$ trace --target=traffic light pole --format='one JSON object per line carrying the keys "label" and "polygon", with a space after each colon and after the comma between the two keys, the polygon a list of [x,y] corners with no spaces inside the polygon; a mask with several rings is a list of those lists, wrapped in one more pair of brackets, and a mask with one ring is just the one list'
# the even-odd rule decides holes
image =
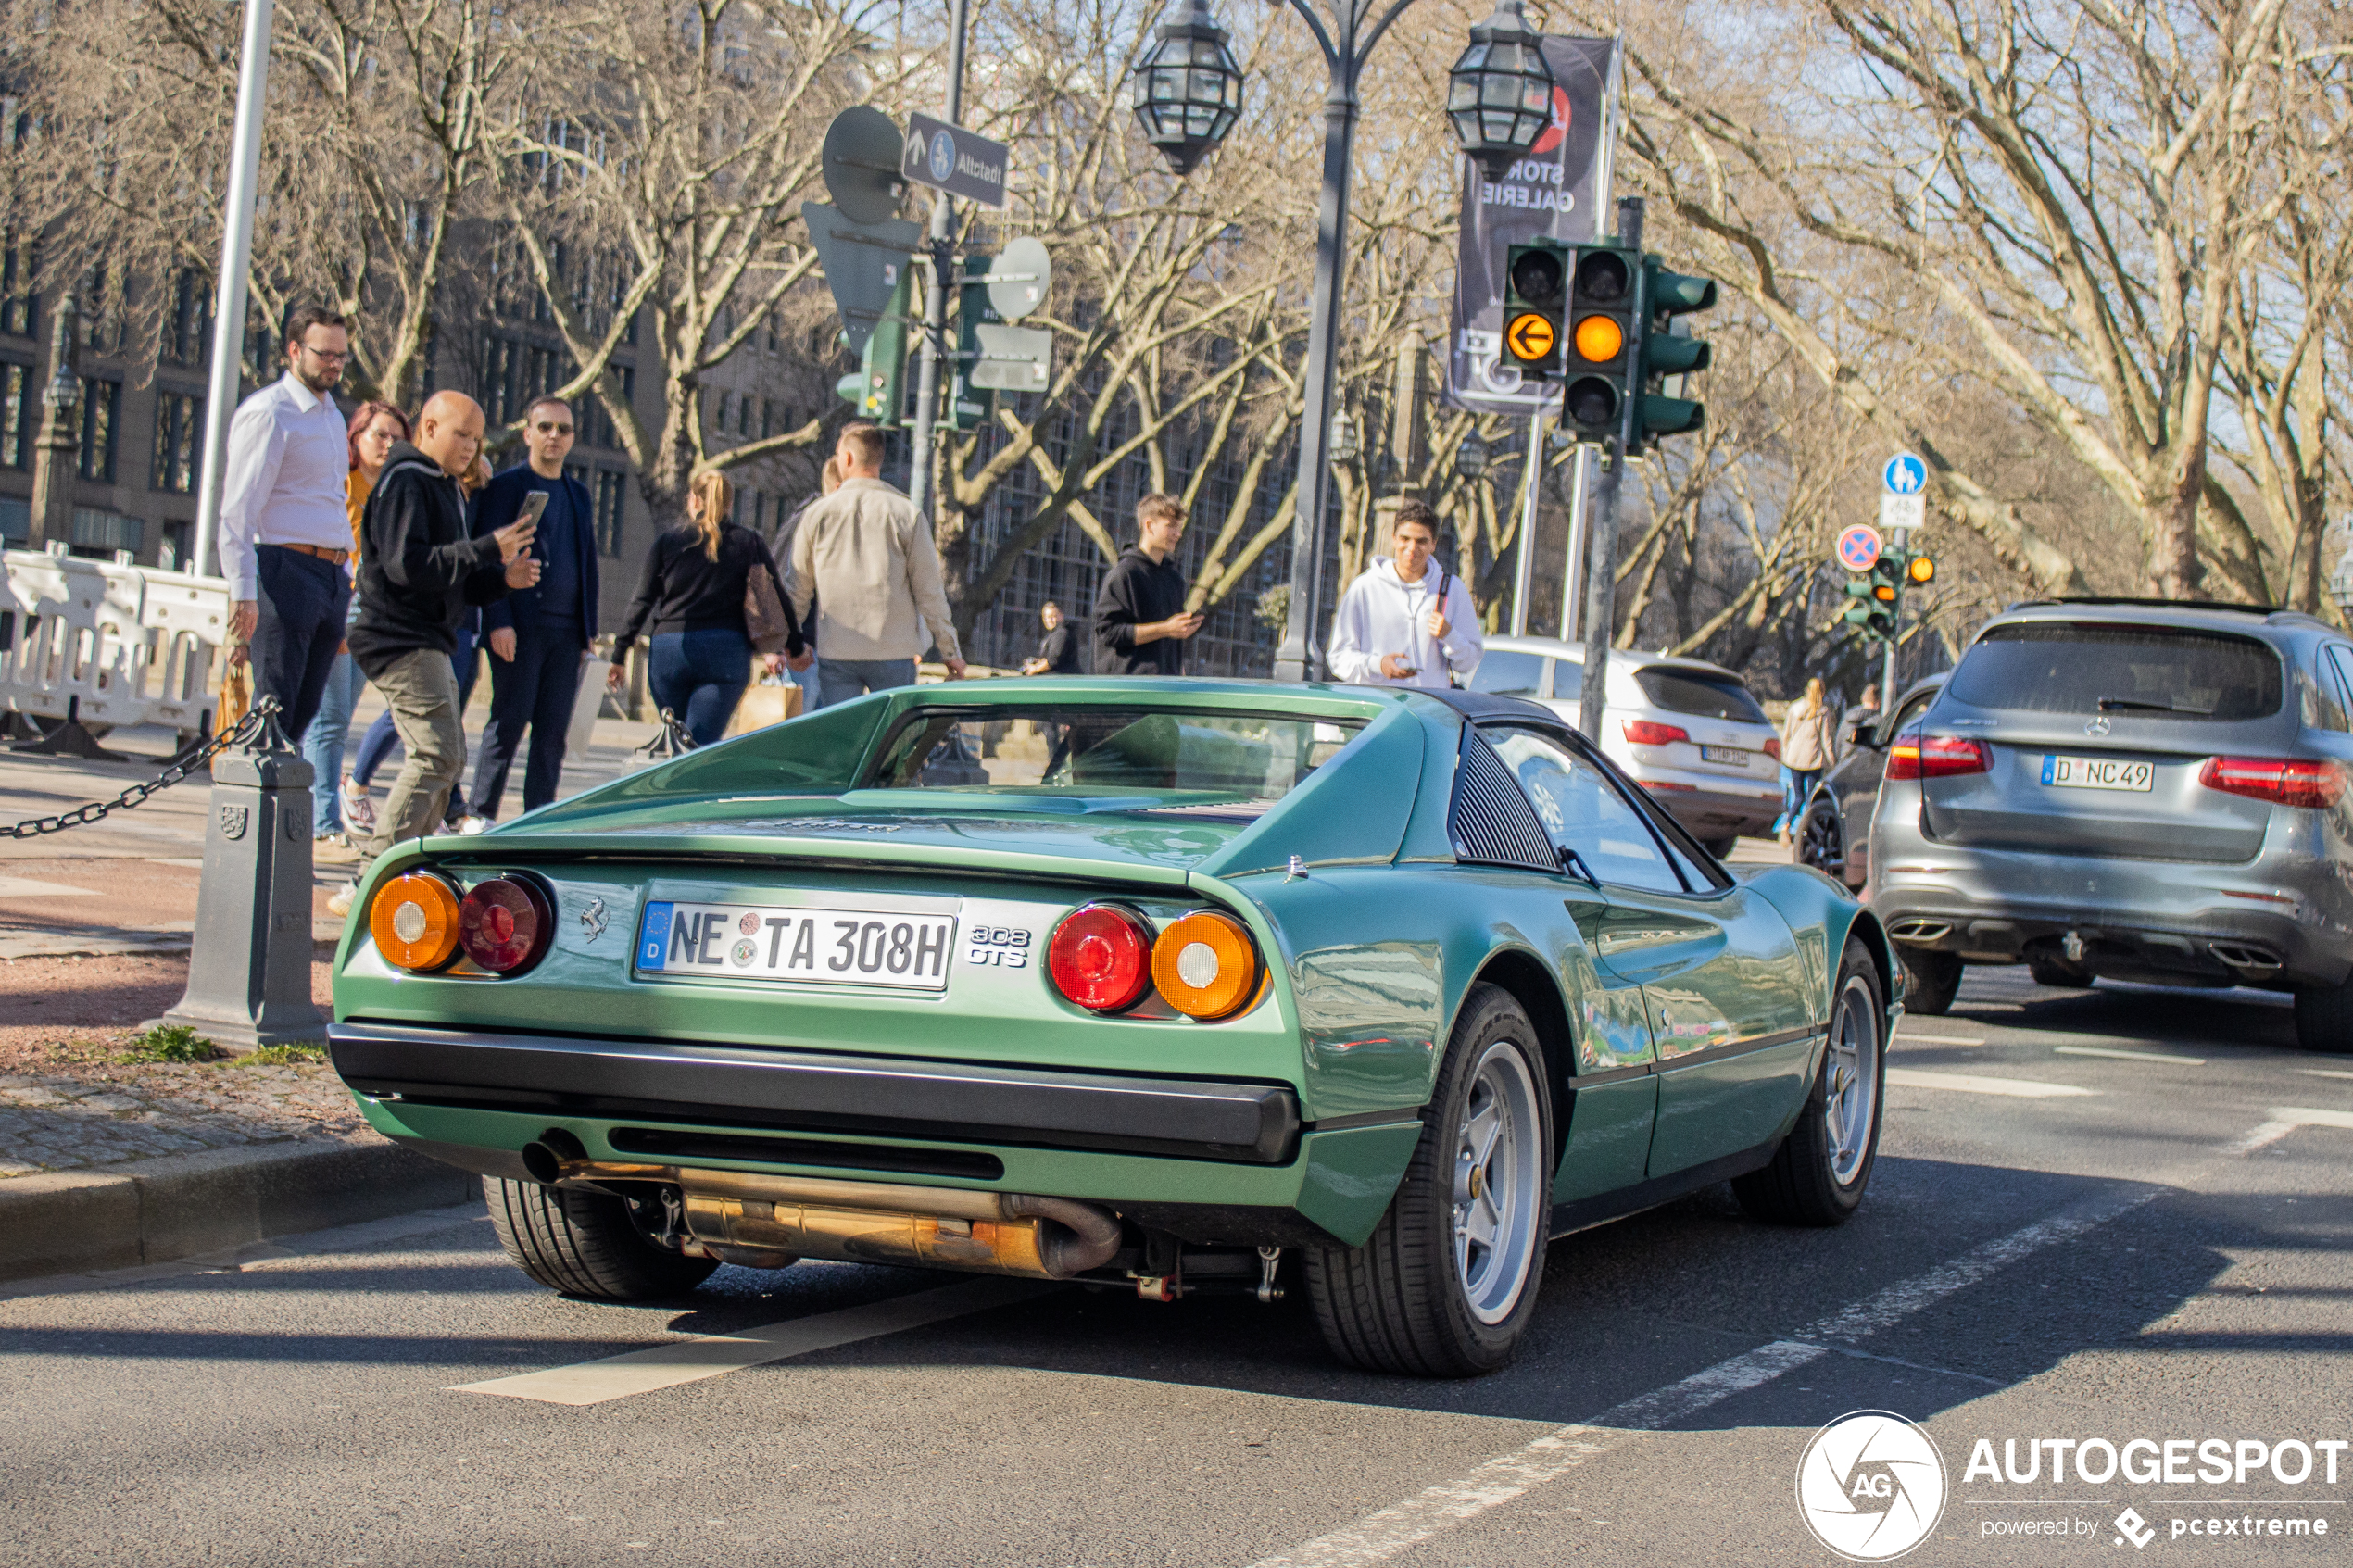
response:
{"label": "traffic light pole", "polygon": [[[927,245],[929,259],[917,383],[917,403],[911,437],[910,495],[917,519],[929,526],[936,420],[947,318],[948,281],[953,259],[953,218],[951,201],[945,189],[935,192]],[[970,0],[952,0],[950,63],[945,117],[950,125],[960,125]]]}
{"label": "traffic light pole", "polygon": [[[1637,380],[1621,400],[1619,428],[1611,448],[1604,448],[1603,472],[1590,500],[1584,614],[1584,649],[1579,729],[1590,740],[1599,746],[1605,701],[1607,662],[1614,627],[1614,601],[1617,562],[1617,508],[1629,456],[1639,444],[1642,390]],[[1618,200],[1617,245],[1640,252],[1645,203],[1639,196]],[[1640,341],[1649,329],[1648,270],[1637,265],[1631,282],[1634,293],[1632,363],[1640,365]]]}

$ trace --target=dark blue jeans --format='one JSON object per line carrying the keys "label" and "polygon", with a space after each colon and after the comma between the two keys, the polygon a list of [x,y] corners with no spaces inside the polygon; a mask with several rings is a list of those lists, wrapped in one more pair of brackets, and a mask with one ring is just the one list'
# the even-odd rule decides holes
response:
{"label": "dark blue jeans", "polygon": [[250,643],[255,700],[270,695],[280,701],[279,726],[292,743],[298,746],[320,707],[344,633],[351,585],[344,569],[333,562],[280,546],[262,545],[257,548],[258,621]]}
{"label": "dark blue jeans", "polygon": [[711,745],[721,738],[749,682],[750,649],[746,634],[727,628],[658,634],[651,639],[648,685],[658,709],[669,710],[684,722],[698,746]]}
{"label": "dark blue jeans", "polygon": [[510,662],[491,654],[492,699],[490,716],[484,734],[472,794],[474,813],[496,820],[510,770],[527,728],[530,735],[523,790],[523,809],[534,810],[556,798],[586,640],[579,621],[541,621],[528,627],[518,625],[515,658]]}

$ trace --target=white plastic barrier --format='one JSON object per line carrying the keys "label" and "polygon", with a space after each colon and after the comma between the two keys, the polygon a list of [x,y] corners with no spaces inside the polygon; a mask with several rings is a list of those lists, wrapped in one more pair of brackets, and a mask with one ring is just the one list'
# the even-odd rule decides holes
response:
{"label": "white plastic barrier", "polygon": [[208,691],[214,658],[226,640],[230,603],[226,580],[36,552],[0,551],[6,569],[4,595],[0,595],[0,709],[51,720],[77,716],[84,723],[112,726],[163,724],[189,738],[204,731],[216,698]]}

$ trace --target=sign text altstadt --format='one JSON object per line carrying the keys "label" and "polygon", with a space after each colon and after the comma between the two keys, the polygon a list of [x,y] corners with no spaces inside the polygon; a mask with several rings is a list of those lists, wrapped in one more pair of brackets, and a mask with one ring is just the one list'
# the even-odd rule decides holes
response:
{"label": "sign text altstadt", "polygon": [[919,113],[912,113],[902,151],[900,172],[905,179],[994,207],[1004,207],[1009,147],[964,128]]}

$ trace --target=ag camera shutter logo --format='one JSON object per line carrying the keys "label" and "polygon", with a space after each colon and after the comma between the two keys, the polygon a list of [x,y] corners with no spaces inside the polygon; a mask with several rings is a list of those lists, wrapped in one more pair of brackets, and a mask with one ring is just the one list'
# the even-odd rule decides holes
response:
{"label": "ag camera shutter logo", "polygon": [[1862,1410],[1838,1418],[1816,1433],[1800,1461],[1796,1481],[1797,1501],[1809,1530],[1826,1549],[1852,1562],[1892,1561],[1911,1550],[1934,1531],[1947,1499],[1947,1480],[1940,1451],[1925,1429],[1893,1412]]}

